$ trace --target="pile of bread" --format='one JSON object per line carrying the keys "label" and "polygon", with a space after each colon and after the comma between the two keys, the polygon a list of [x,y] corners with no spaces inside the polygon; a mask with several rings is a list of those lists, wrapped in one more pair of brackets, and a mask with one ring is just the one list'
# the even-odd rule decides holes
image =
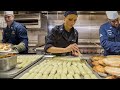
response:
{"label": "pile of bread", "polygon": [[95,56],[91,58],[93,67],[93,70],[100,74],[101,73],[107,76],[104,76],[108,79],[112,79],[119,78],[120,74],[120,56],[116,55],[111,55],[109,56],[104,57],[106,56]]}
{"label": "pile of bread", "polygon": [[11,47],[10,49],[11,45],[7,43],[0,43],[0,51],[7,51],[11,49]]}

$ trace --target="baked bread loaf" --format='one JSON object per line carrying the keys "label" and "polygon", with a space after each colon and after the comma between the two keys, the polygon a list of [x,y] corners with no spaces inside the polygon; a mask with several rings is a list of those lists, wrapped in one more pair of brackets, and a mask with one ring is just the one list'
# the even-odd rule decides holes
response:
{"label": "baked bread loaf", "polygon": [[94,61],[93,60],[92,65],[96,65],[94,66],[99,65],[99,62],[98,61]]}
{"label": "baked bread loaf", "polygon": [[100,65],[97,65],[93,67],[93,70],[96,72],[105,73],[104,67]]}
{"label": "baked bread loaf", "polygon": [[106,66],[104,69],[107,73],[111,75],[120,76],[120,68],[116,67],[114,67]]}
{"label": "baked bread loaf", "polygon": [[105,56],[94,56],[90,59],[93,61],[96,61],[101,60],[105,58]]}
{"label": "baked bread loaf", "polygon": [[104,64],[103,60],[99,60],[97,61],[93,61],[92,64],[95,65],[101,65],[105,66],[105,62]]}
{"label": "baked bread loaf", "polygon": [[120,67],[120,58],[106,58],[104,59],[103,60],[103,61],[106,65],[116,67]]}

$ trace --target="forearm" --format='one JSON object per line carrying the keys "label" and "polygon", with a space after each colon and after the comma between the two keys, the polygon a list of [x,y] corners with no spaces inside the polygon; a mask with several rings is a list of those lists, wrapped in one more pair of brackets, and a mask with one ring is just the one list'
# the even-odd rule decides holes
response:
{"label": "forearm", "polygon": [[13,50],[17,50],[19,52],[25,51],[26,49],[25,44],[22,42],[17,45],[13,45],[12,49],[13,47]]}
{"label": "forearm", "polygon": [[53,47],[49,47],[51,48],[48,48],[47,52],[52,53],[64,53],[69,52],[69,50],[68,52],[66,48]]}
{"label": "forearm", "polygon": [[21,41],[21,43],[24,43],[25,47],[28,47],[28,40],[27,39],[23,39],[25,40]]}
{"label": "forearm", "polygon": [[110,52],[117,53],[120,51],[120,42],[113,41],[111,40],[110,42],[108,35],[107,37],[107,32],[104,27],[101,27],[99,32],[100,34],[100,42],[102,47],[106,50]]}
{"label": "forearm", "polygon": [[103,48],[111,52],[116,53],[120,52],[120,42],[116,42],[106,41],[103,43],[102,44]]}

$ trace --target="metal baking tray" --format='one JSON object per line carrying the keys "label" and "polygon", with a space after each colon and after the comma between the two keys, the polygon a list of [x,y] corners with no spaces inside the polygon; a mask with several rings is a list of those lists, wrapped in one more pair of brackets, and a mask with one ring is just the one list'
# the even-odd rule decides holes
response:
{"label": "metal baking tray", "polygon": [[102,79],[104,79],[108,76],[110,75],[102,73],[98,73],[94,71],[93,71],[92,66],[93,68],[92,61],[91,59],[87,59],[89,60],[85,60],[85,61],[89,68],[90,67],[91,68],[93,72],[97,75]]}
{"label": "metal baking tray", "polygon": [[[15,77],[13,78],[15,79],[19,79],[21,77],[31,69],[45,60],[46,60],[47,57],[43,57],[42,59],[27,69]],[[50,58],[50,57],[49,56],[49,58]],[[51,56],[51,58],[52,58],[52,57]]]}
{"label": "metal baking tray", "polygon": [[[25,67],[20,69],[16,68],[13,69],[5,72],[0,72],[0,78],[13,78],[22,72],[36,63],[41,60],[44,56],[43,54],[41,57],[41,58],[38,59],[34,61]],[[29,55],[28,53],[26,56]],[[31,53],[30,55],[32,55]],[[33,53],[33,55],[34,55],[34,54]]]}
{"label": "metal baking tray", "polygon": [[3,55],[4,58],[0,58],[0,72],[7,71],[8,71],[16,67],[17,63],[17,55],[7,57],[6,55],[6,57]]}
{"label": "metal baking tray", "polygon": [[[27,69],[23,72],[14,78],[14,79],[18,79],[22,77],[25,73],[29,72],[30,68],[31,69],[42,62],[42,61],[47,60],[48,57],[45,57],[43,58],[35,64],[29,68]],[[89,69],[93,72],[94,76],[95,74],[98,79],[102,79],[98,74],[94,72],[90,66],[89,66],[85,60],[82,61],[86,63],[85,64],[89,67],[87,68],[91,68]],[[82,75],[81,74],[81,79],[84,79]],[[69,55],[68,57],[70,58]],[[53,58],[52,56],[51,58]],[[65,55],[65,57],[66,57],[66,56]],[[50,58],[50,57],[49,56],[49,58]]]}
{"label": "metal baking tray", "polygon": [[86,65],[87,65],[87,66],[94,74],[94,76],[95,74],[98,79],[105,79],[101,77],[97,72],[93,71],[92,67],[86,62],[90,60],[84,60]]}

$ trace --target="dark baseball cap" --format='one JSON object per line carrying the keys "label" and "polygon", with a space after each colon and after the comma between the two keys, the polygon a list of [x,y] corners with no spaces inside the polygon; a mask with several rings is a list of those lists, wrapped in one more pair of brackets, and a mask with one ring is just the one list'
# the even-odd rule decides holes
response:
{"label": "dark baseball cap", "polygon": [[65,11],[64,15],[65,17],[70,14],[73,14],[78,15],[77,12],[78,11]]}

